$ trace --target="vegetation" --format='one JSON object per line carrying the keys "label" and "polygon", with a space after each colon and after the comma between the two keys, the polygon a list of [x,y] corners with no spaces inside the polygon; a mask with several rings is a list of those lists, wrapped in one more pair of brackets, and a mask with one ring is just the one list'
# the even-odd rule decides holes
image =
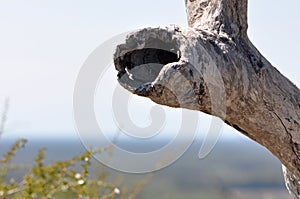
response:
{"label": "vegetation", "polygon": [[[69,160],[65,161],[54,162],[48,165],[44,165],[45,153],[45,149],[38,150],[35,162],[33,167],[29,168],[27,173],[23,176],[21,181],[17,182],[12,178],[8,180],[8,172],[13,169],[18,169],[17,167],[12,165],[11,162],[17,151],[24,147],[27,142],[27,139],[21,139],[16,141],[10,149],[0,160],[0,198],[23,199],[29,199],[36,198],[41,199],[60,198],[64,199],[68,198],[101,199],[108,199],[121,198],[131,199],[135,198],[138,193],[143,186],[143,183],[136,184],[129,192],[124,185],[122,186],[121,182],[113,183],[108,182],[107,173],[103,171],[95,178],[90,177],[89,169],[91,165],[91,161],[93,153],[100,153],[108,149],[102,149],[92,152],[86,152]],[[6,102],[2,117],[0,124],[0,136],[3,134],[8,106],[8,102]]]}

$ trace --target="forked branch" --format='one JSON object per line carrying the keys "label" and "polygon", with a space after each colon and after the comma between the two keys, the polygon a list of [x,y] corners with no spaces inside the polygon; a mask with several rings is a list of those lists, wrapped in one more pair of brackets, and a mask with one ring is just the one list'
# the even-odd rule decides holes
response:
{"label": "forked branch", "polygon": [[300,199],[300,90],[265,59],[249,40],[247,34],[247,0],[186,0],[189,28],[174,26],[163,28],[148,28],[129,34],[125,43],[118,46],[114,58],[120,84],[131,92],[151,99],[156,103],[173,107],[178,107],[201,111],[219,117],[235,129],[269,149],[283,164],[287,169],[285,178],[289,188],[295,197]]}

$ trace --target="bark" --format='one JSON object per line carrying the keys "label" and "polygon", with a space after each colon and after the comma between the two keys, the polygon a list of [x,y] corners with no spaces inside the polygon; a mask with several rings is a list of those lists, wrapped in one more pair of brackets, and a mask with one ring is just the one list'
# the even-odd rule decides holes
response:
{"label": "bark", "polygon": [[220,118],[235,129],[269,149],[284,164],[284,173],[287,186],[293,196],[298,199],[300,198],[300,90],[265,59],[250,41],[247,35],[247,0],[185,0],[190,27],[185,28],[173,25],[165,28],[148,28],[129,34],[125,43],[118,46],[114,58],[115,66],[118,72],[118,80],[123,87],[135,94],[149,98],[159,104],[190,109],[204,112]]}

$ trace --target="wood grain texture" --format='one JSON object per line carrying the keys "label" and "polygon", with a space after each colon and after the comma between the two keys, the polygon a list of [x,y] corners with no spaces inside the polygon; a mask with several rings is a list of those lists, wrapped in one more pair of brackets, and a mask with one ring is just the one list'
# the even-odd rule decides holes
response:
{"label": "wood grain texture", "polygon": [[286,184],[294,198],[300,199],[300,90],[265,59],[247,37],[247,0],[185,0],[187,10],[189,26],[185,28],[174,25],[173,26],[143,29],[128,35],[126,42],[118,46],[114,58],[116,69],[119,73],[118,80],[123,87],[135,94],[149,98],[156,103],[173,107],[178,107],[201,111],[223,119],[230,126],[269,149],[283,163]]}

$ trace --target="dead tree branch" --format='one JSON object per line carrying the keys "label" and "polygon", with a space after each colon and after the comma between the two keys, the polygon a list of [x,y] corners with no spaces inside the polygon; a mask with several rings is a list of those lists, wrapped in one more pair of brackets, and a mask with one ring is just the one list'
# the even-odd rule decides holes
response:
{"label": "dead tree branch", "polygon": [[295,198],[300,199],[300,90],[265,59],[250,41],[247,35],[247,0],[186,0],[189,28],[174,26],[163,28],[147,28],[128,35],[126,42],[118,46],[114,58],[116,68],[118,72],[118,80],[123,87],[135,94],[149,98],[156,103],[173,107],[178,107],[201,111],[223,119],[230,126],[269,149],[282,163],[287,169],[285,176],[288,187]]}

